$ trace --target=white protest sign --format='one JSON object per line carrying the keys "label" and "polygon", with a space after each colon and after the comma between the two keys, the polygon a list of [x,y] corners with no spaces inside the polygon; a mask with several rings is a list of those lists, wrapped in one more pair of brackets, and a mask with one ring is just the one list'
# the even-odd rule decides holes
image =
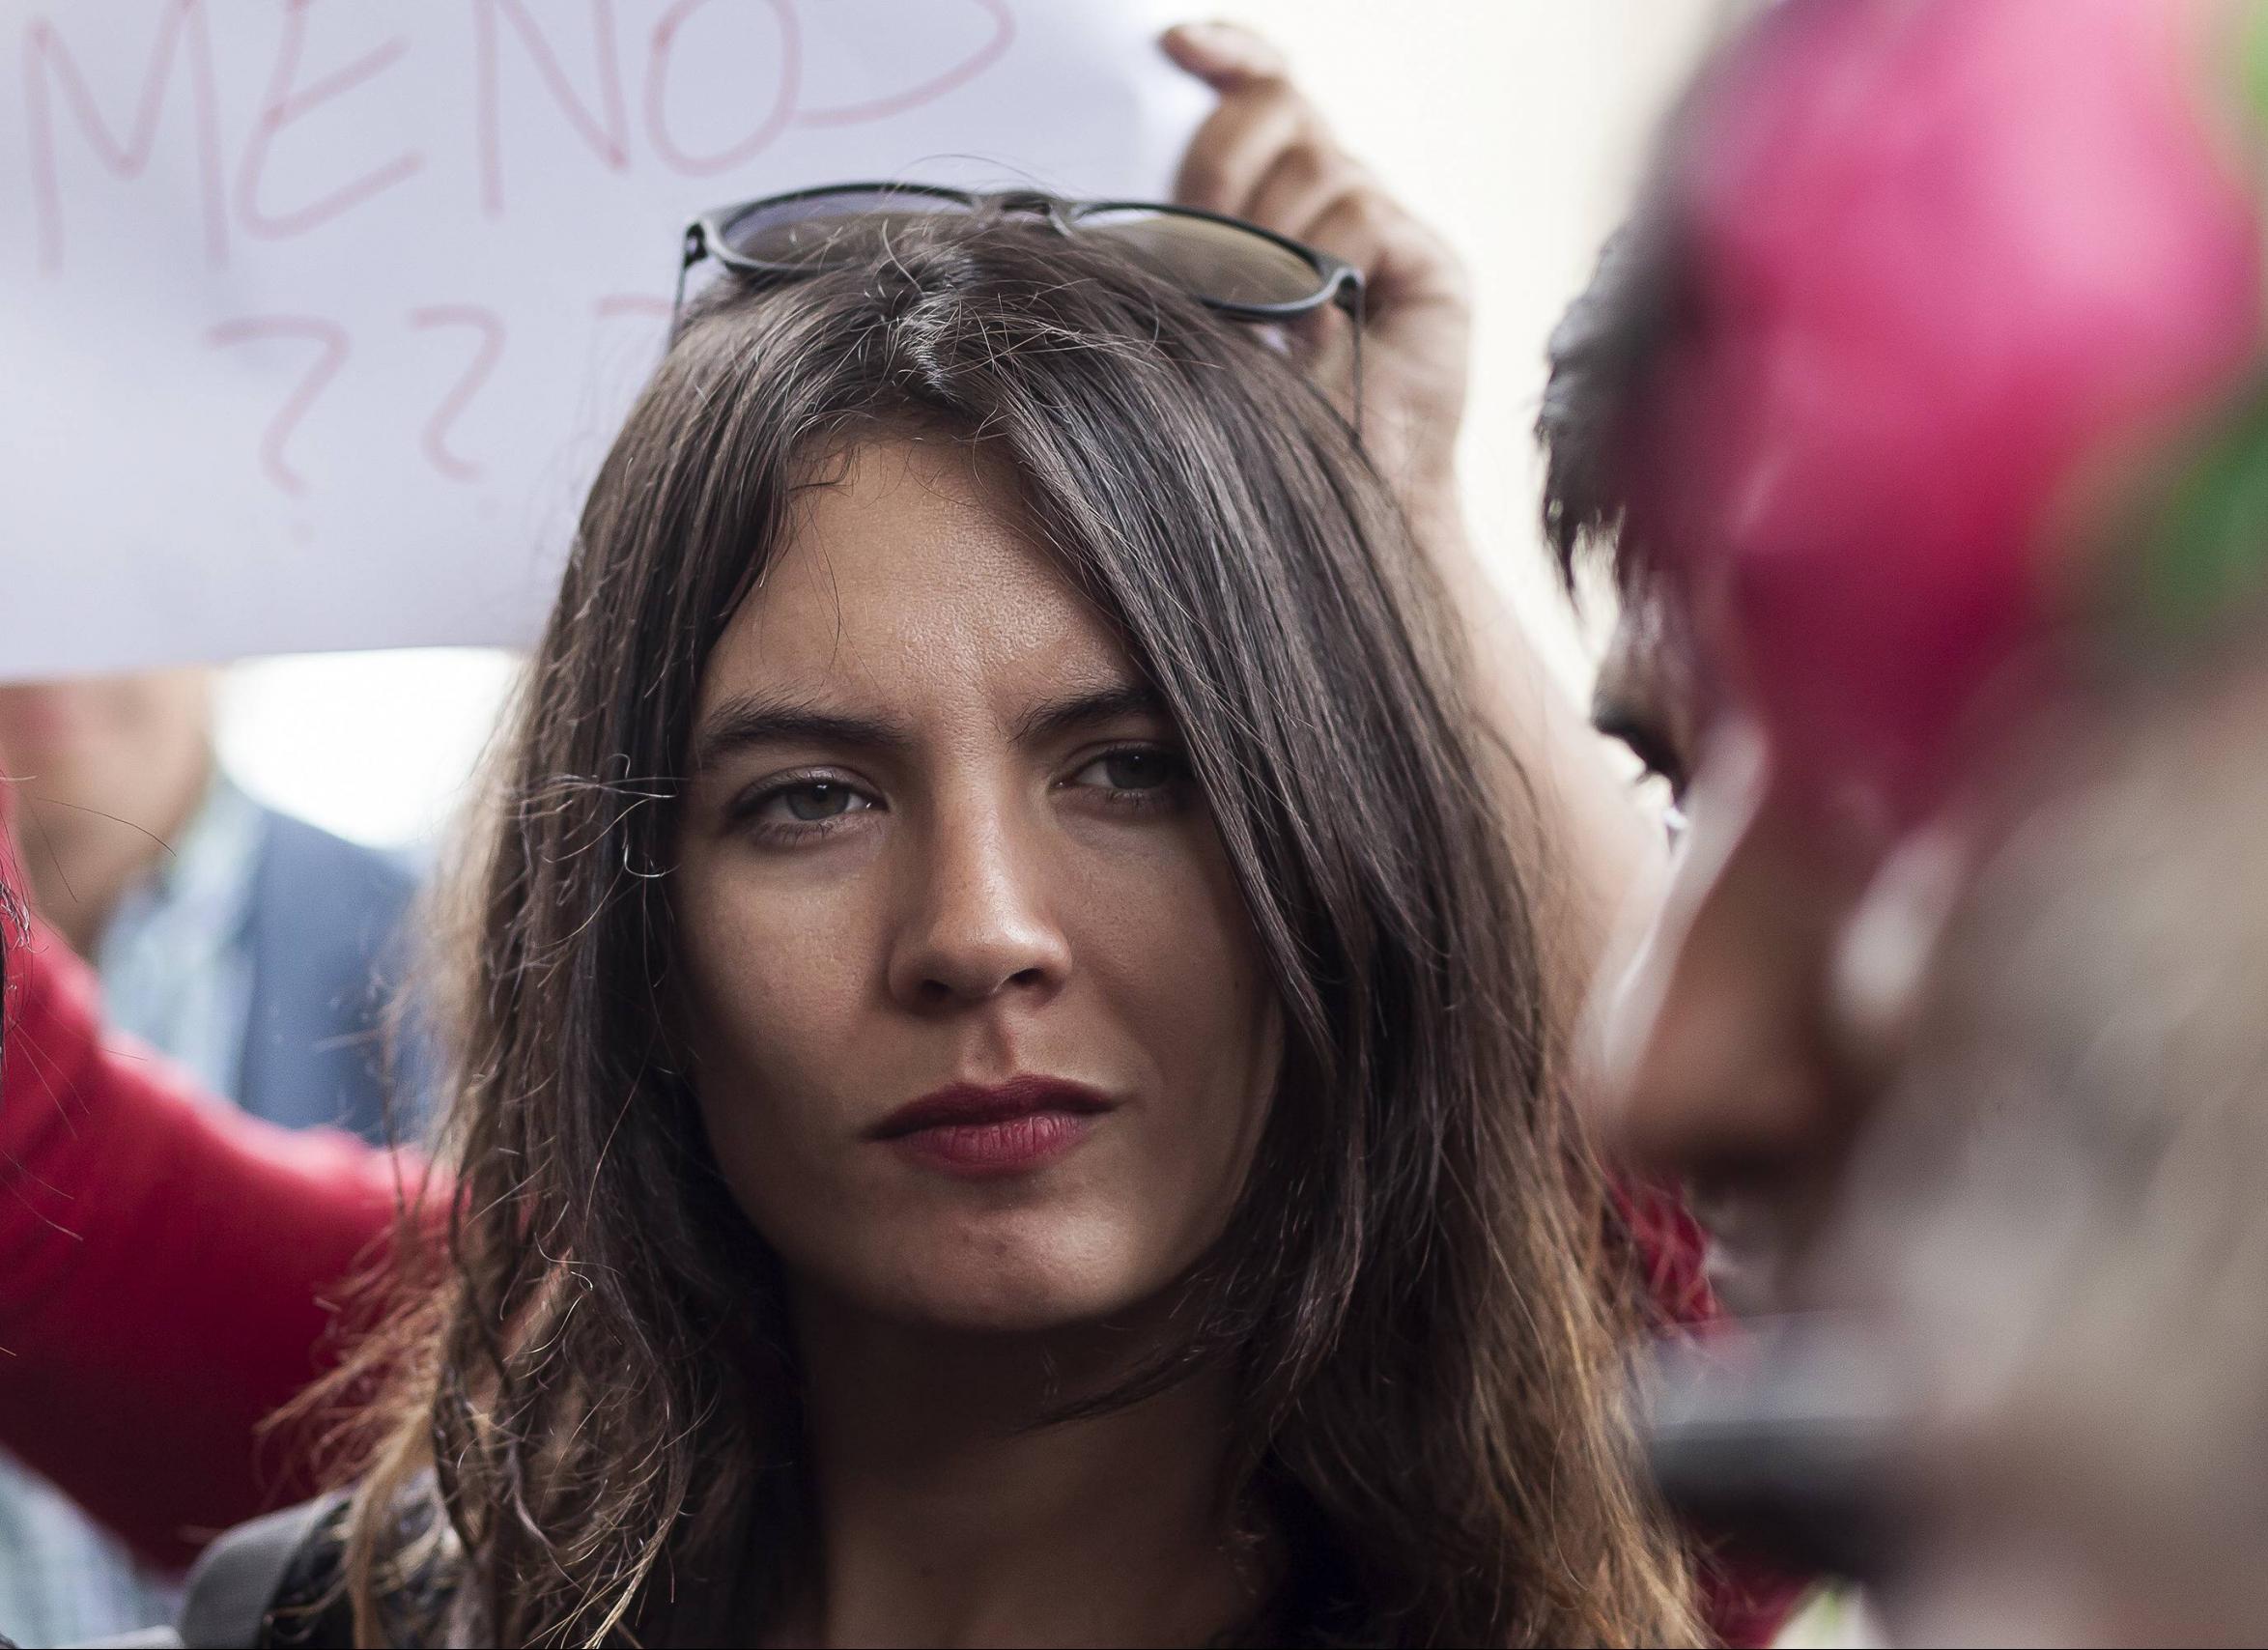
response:
{"label": "white protest sign", "polygon": [[683,224],[705,208],[812,183],[891,178],[1038,185],[1071,194],[1156,197],[1209,98],[1164,64],[1153,40],[1180,8],[1156,0],[0,0],[0,675],[66,675],[282,651],[528,640],[547,609],[584,487],[663,339]]}

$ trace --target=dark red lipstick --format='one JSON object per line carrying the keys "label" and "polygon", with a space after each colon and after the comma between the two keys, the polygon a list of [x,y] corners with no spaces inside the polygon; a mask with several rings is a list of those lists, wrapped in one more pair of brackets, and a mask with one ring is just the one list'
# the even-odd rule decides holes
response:
{"label": "dark red lipstick", "polygon": [[1022,1075],[996,1085],[954,1084],[932,1092],[896,1110],[868,1131],[868,1139],[888,1144],[927,1166],[963,1176],[1008,1175],[1032,1171],[1067,1153],[1083,1139],[1096,1117],[1114,1108],[1114,1102],[1089,1087],[1054,1078]]}

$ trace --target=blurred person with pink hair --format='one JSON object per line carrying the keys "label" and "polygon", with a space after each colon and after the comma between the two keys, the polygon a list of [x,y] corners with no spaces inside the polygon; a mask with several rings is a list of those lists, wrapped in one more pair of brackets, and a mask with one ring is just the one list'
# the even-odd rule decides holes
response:
{"label": "blurred person with pink hair", "polygon": [[[1550,458],[1545,519],[1564,557],[1608,556],[1625,608],[1600,690],[1599,718],[1677,787],[1687,823],[1664,904],[1628,974],[1602,994],[1602,1113],[1628,1152],[1690,1179],[1733,1295],[1756,1309],[1840,1308],[1866,1330],[1814,1330],[1664,1440],[1672,1484],[1870,1574],[1900,1636],[2177,1641],[2268,1631],[2250,1582],[2261,1524],[2234,1487],[2267,1467],[2245,1394],[2268,1385],[2249,1217],[2234,1190],[2261,1175],[2250,958],[2261,914],[2237,882],[2266,724],[2250,674],[2268,555],[2268,419],[2263,419],[2260,9],[2218,4],[1794,4],[1766,13],[1705,71],[1673,123],[1638,212],[1558,334],[1541,428]],[[2201,759],[2233,767],[2226,784],[2174,779]],[[2156,1472],[2133,1471],[2142,1438],[2169,1445]]]}

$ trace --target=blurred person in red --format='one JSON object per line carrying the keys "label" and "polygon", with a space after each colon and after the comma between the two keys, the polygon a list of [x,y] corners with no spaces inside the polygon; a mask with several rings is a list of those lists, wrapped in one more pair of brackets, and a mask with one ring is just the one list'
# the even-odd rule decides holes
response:
{"label": "blurred person in red", "polygon": [[[1988,964],[1978,908],[2066,944],[2106,890],[2064,878],[2017,924],[2005,847],[2025,823],[2083,810],[2080,772],[2138,745],[2164,674],[2258,583],[2261,526],[2259,117],[2239,65],[2259,62],[2258,9],[2207,4],[1796,4],[1767,14],[1705,72],[1672,126],[1638,213],[1560,331],[1541,428],[1551,461],[1545,522],[1570,561],[1597,545],[1611,561],[1625,611],[1600,692],[1599,721],[1672,782],[1688,824],[1662,910],[1628,975],[1603,996],[1602,1112],[1627,1150],[1690,1179],[1734,1295],[1757,1307],[1861,1309],[1907,1348],[1825,1398],[1859,1418],[1878,1398],[1912,1413],[1904,1443],[1950,1462],[1926,1423],[1990,1357],[1957,1285],[2005,1310],[2051,1245],[2027,1216],[2074,1215],[2079,1204],[2004,1199],[1996,1231],[1934,1217],[1931,1176],[1884,1165],[1937,1164],[1952,1204],[1981,1181],[1949,1172],[1981,1140],[2003,1168],[2074,1125],[2049,1083],[2021,1124],[1999,1115],[1991,1083],[1919,1083],[1959,1046],[1972,1077],[1994,1058],[2045,1070],[2079,1045],[2008,1028],[2050,977]],[[1985,1476],[1950,1477],[1922,1543],[2021,1561],[2019,1530],[2051,1526],[2084,1482],[2115,1530],[2143,1523],[2117,1471],[2070,1475],[2059,1501],[2037,1473],[1993,1508]],[[1984,1579],[1919,1584],[1873,1541],[1895,1628],[1918,1636],[2026,1632]],[[2093,1614],[2083,1605],[2054,1626],[2076,1636],[2175,1637],[2199,1623],[2256,1634],[2258,1615]],[[2142,816],[2179,844],[2189,828],[2163,767],[2122,791],[2127,872]],[[2262,726],[2206,693],[2186,738],[2176,750],[2255,749]],[[2143,1381],[2065,1408],[2106,1428],[2141,1426]],[[2068,1395],[2094,1373],[2079,1310],[2060,1322]],[[2059,1036],[2116,1019],[2117,991],[2076,992]],[[2208,1318],[2241,1276],[2242,1249],[2182,1297]],[[2222,1339],[2222,1374],[2257,1386],[2244,1330]],[[2175,1475],[2169,1503],[2200,1528],[2220,1504],[2201,1481],[2185,1503]],[[2022,1419],[2006,1386],[1987,1408],[1999,1428]],[[2119,1333],[2143,1333],[2145,1313],[2105,1310]],[[1970,936],[1965,963],[1939,948],[1947,931]]]}
{"label": "blurred person in red", "polygon": [[[97,971],[106,1023],[166,1054],[207,1090],[273,1124],[345,1127],[377,1145],[385,1134],[384,980],[416,882],[409,866],[254,802],[219,767],[213,745],[214,672],[196,668],[0,688],[0,767],[21,789],[16,847],[33,907]],[[179,1594],[173,1578],[140,1564],[21,1464],[0,1458],[0,1624],[32,1642],[79,1641],[155,1626],[172,1617]]]}

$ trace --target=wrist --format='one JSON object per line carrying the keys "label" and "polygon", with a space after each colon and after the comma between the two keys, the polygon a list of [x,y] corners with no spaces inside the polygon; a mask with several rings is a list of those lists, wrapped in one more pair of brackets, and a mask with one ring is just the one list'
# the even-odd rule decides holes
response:
{"label": "wrist", "polygon": [[1439,559],[1468,549],[1461,481],[1452,457],[1445,455],[1435,462],[1413,462],[1392,479],[1414,536],[1428,555]]}

